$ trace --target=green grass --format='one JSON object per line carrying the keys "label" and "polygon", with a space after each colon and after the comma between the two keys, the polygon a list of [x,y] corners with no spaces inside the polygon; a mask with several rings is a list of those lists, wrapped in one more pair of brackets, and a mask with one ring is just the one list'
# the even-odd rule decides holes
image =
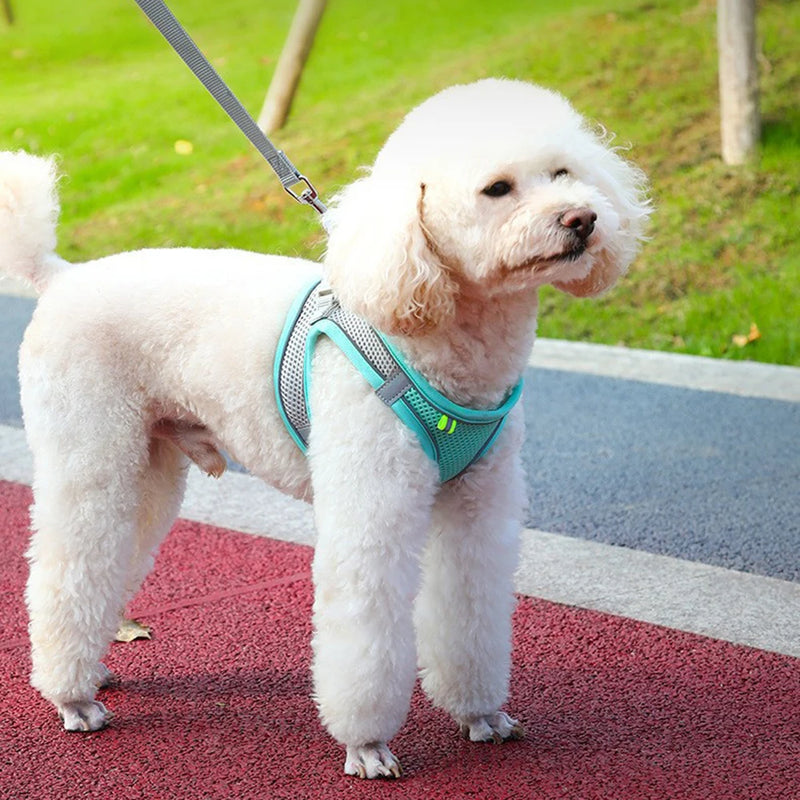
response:
{"label": "green grass", "polygon": [[[492,75],[518,77],[558,88],[584,113],[615,131],[650,177],[656,209],[649,243],[627,277],[606,298],[580,301],[546,288],[543,292],[540,335],[733,358],[800,364],[800,188],[800,61],[796,57],[800,4],[781,0],[759,2],[763,139],[757,163],[739,170],[724,166],[719,157],[714,1],[710,0],[563,0],[558,4],[537,0],[395,0],[384,3],[332,0],[325,14],[288,126],[273,138],[327,195],[352,180],[411,106],[446,85]],[[84,259],[126,248],[166,245],[228,246],[319,257],[323,241],[314,213],[286,198],[270,171],[131,2],[88,0],[69,6],[49,0],[13,0],[18,22],[10,29],[0,20],[0,148],[60,153],[65,174],[60,251],[67,259]],[[170,5],[252,114],[257,115],[294,10],[294,0],[229,0],[225,3],[175,0]],[[734,334],[746,334],[755,322],[762,337],[742,348],[732,343]],[[181,138],[193,142],[192,155],[177,155],[173,143]]]}

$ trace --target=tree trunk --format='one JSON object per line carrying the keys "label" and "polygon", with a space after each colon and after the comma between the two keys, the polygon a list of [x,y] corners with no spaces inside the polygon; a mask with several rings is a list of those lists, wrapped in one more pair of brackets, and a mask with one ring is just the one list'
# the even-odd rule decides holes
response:
{"label": "tree trunk", "polygon": [[285,44],[277,65],[258,120],[259,127],[268,134],[282,127],[287,119],[291,104],[326,4],[326,0],[300,0]]}
{"label": "tree trunk", "polygon": [[760,122],[758,88],[758,75],[756,55],[755,0],[718,0],[717,23],[719,62],[722,156],[727,164],[742,164],[753,156],[760,136]]}

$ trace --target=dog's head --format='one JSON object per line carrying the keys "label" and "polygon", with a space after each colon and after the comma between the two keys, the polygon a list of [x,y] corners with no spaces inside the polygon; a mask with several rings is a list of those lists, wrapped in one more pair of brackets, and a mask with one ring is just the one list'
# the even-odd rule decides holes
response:
{"label": "dog's head", "polygon": [[443,325],[454,316],[460,292],[477,290],[488,296],[534,288],[546,283],[578,296],[596,295],[609,288],[628,267],[637,251],[650,210],[642,173],[623,159],[560,95],[524,82],[491,79],[445,90],[413,110],[385,144],[369,174],[346,188],[335,200],[328,215],[329,241],[325,264],[328,278],[343,303],[385,332],[412,335]]}

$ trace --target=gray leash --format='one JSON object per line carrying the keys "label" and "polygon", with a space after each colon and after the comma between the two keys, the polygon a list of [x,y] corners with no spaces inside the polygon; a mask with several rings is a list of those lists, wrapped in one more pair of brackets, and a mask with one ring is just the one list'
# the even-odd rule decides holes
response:
{"label": "gray leash", "polygon": [[136,0],[137,4],[204,86],[271,166],[280,180],[286,192],[299,202],[308,204],[322,215],[327,208],[321,201],[316,190],[307,177],[300,173],[284,153],[276,149],[195,44],[162,0]]}

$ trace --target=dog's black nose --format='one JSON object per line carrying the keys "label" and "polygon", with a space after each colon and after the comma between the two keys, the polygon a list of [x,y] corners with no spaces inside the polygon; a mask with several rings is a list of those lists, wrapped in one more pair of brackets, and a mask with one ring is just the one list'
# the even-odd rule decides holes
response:
{"label": "dog's black nose", "polygon": [[560,216],[559,220],[560,224],[574,232],[581,240],[585,242],[594,230],[597,214],[589,208],[585,207],[580,207],[567,210]]}

